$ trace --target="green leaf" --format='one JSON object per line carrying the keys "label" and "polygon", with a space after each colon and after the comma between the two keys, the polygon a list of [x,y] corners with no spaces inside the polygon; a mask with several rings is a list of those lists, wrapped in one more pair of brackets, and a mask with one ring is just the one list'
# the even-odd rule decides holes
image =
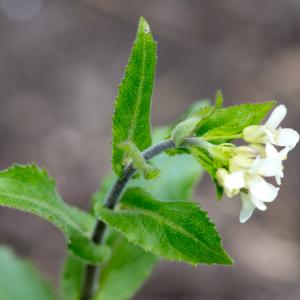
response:
{"label": "green leaf", "polygon": [[28,262],[22,260],[15,256],[13,252],[9,249],[5,247],[0,247],[0,263],[1,267],[0,274],[0,299],[3,300],[39,300],[53,300],[57,299],[50,287],[50,286],[38,273],[32,265]]}
{"label": "green leaf", "polygon": [[86,264],[81,260],[74,256],[68,252],[66,260],[64,264],[63,269],[60,280],[60,288],[63,299],[68,300],[80,300],[82,282],[84,277]]}
{"label": "green leaf", "polygon": [[137,171],[141,171],[143,174],[144,178],[150,180],[154,179],[158,177],[160,173],[159,170],[150,165],[145,159],[142,154],[136,146],[136,145],[131,142],[125,142],[120,144],[119,148],[124,150],[128,155],[131,160],[134,167]]}
{"label": "green leaf", "polygon": [[115,232],[111,232],[110,236],[107,241],[107,244],[111,246],[112,250],[112,254],[108,262],[101,269],[100,286],[93,300],[125,300],[132,297],[140,287],[145,280],[151,273],[155,263],[157,262],[157,258],[151,254],[144,251],[141,248],[130,243],[122,236]]}
{"label": "green leaf", "polygon": [[200,148],[192,147],[191,149],[190,147],[190,152],[193,156],[200,164],[203,168],[210,176],[215,185],[216,189],[216,195],[219,201],[222,197],[223,193],[223,189],[218,183],[216,179],[216,175],[217,169],[214,164],[214,161],[210,155],[204,150]]}
{"label": "green leaf", "polygon": [[101,219],[114,228],[126,236],[129,241],[140,246],[145,250],[169,260],[182,261],[195,265],[201,263],[211,264],[215,263],[222,264],[231,264],[232,262],[221,245],[221,239],[214,226],[207,217],[207,213],[201,210],[195,202],[163,202],[155,200],[151,195],[138,188],[127,189],[121,200],[118,210],[111,210],[104,207],[100,208],[98,212]]}
{"label": "green leaf", "polygon": [[153,86],[156,64],[156,44],[152,36],[149,25],[144,18],[140,18],[136,39],[133,46],[121,85],[120,84],[118,95],[115,102],[115,112],[113,118],[113,156],[112,161],[114,171],[121,177],[125,162],[125,152],[117,146],[123,142],[128,141],[132,142],[137,146],[139,150],[143,150],[151,145],[151,134],[150,111]]}
{"label": "green leaf", "polygon": [[0,172],[0,205],[14,208],[31,213],[49,221],[59,228],[65,234],[69,249],[77,256],[85,260],[92,262],[99,262],[105,259],[108,255],[108,249],[97,245],[90,241],[90,237],[94,223],[94,218],[88,214],[83,212],[76,208],[69,206],[63,202],[56,189],[54,180],[50,178],[45,170],[39,168],[35,165],[16,165],[8,169]]}
{"label": "green leaf", "polygon": [[268,101],[270,102],[258,103],[256,104],[248,103],[240,105],[217,109],[209,118],[205,119],[199,124],[199,128],[196,132],[196,136],[201,136],[208,140],[218,143],[228,142],[236,137],[233,136],[241,134],[244,128],[251,125],[255,125],[260,123],[274,106],[277,103],[274,101]]}

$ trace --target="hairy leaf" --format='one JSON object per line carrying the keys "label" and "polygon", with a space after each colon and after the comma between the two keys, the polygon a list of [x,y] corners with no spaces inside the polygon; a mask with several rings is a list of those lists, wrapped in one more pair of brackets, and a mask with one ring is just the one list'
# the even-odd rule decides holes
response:
{"label": "hairy leaf", "polygon": [[240,105],[217,109],[211,117],[203,120],[203,122],[199,124],[199,128],[196,132],[196,136],[201,136],[208,140],[214,141],[216,143],[220,143],[227,142],[233,139],[232,136],[236,135],[241,134],[244,128],[251,125],[255,125],[260,123],[274,106],[276,102],[274,101],[267,102],[254,104],[248,103]]}
{"label": "hairy leaf", "polygon": [[89,215],[73,207],[69,206],[63,202],[56,189],[54,180],[50,178],[44,169],[40,169],[35,165],[16,165],[8,169],[0,172],[0,205],[18,209],[24,211],[29,212],[47,220],[55,225],[64,233],[70,250],[77,256],[85,260],[93,262],[100,262],[109,254],[107,248],[98,246],[91,242],[89,238],[93,227],[94,219]]}
{"label": "hairy leaf", "polygon": [[169,260],[182,261],[195,265],[201,263],[211,264],[215,263],[220,264],[232,264],[231,260],[221,245],[221,240],[219,235],[215,229],[215,225],[211,223],[207,216],[207,213],[201,210],[195,202],[163,202],[155,200],[151,195],[138,188],[132,188],[127,190],[123,196],[118,209],[114,211],[103,207],[98,210],[99,217],[111,226],[125,235],[128,240],[140,246],[147,251],[151,252],[157,256],[161,256]]}
{"label": "hairy leaf", "polygon": [[143,150],[151,145],[151,130],[150,117],[151,101],[156,63],[156,44],[152,36],[149,25],[144,18],[141,18],[139,24],[137,35],[129,59],[121,85],[120,84],[118,95],[115,102],[115,112],[113,118],[113,157],[112,159],[114,171],[121,177],[125,161],[125,152],[118,147],[122,142],[131,141],[137,146],[139,150]]}
{"label": "hairy leaf", "polygon": [[44,300],[53,300],[57,299],[50,287],[50,286],[38,273],[35,269],[29,262],[21,260],[20,258],[16,257],[14,253],[9,249],[5,247],[0,247],[0,263],[1,267],[0,272],[0,300],[33,300],[37,299]]}

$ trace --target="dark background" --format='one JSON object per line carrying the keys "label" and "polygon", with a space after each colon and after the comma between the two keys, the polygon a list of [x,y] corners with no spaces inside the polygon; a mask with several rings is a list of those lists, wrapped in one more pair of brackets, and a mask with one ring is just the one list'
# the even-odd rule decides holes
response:
{"label": "dark background", "polygon": [[[154,0],[150,1],[110,0],[77,1],[55,0],[0,0],[0,167],[5,168],[14,162],[25,163],[35,161],[46,167],[57,180],[59,190],[67,202],[87,209],[89,196],[97,189],[98,182],[110,168],[110,132],[112,107],[117,85],[120,81],[135,33],[139,15],[146,16],[158,43],[158,69],[153,105],[153,124],[158,125],[171,121],[195,100],[213,95],[216,89],[222,88],[225,96],[225,105],[276,99],[288,107],[288,116],[283,126],[299,129],[300,67],[300,0],[204,1]],[[238,198],[216,203],[211,181],[206,176],[195,196],[216,222],[226,247],[237,262],[233,267],[201,266],[194,268],[178,263],[161,263],[135,299],[139,300],[252,299],[300,299],[300,207],[298,195],[300,188],[298,181],[300,158],[299,147],[290,154],[279,198],[263,213],[257,212],[251,220],[242,226],[238,221],[240,202]],[[32,260],[55,285],[64,253],[64,239],[54,227],[35,217],[5,208],[0,208],[0,243],[11,245],[22,256]]]}

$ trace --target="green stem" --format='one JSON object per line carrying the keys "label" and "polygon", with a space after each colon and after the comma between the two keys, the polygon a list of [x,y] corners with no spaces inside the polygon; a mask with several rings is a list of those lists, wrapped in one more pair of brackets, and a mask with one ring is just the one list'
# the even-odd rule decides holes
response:
{"label": "green stem", "polygon": [[[131,162],[125,169],[122,177],[117,179],[105,201],[105,206],[108,208],[113,209],[117,203],[127,183],[136,171],[136,170]],[[84,279],[82,289],[80,300],[90,300],[93,296],[97,285],[99,274],[99,266],[95,265],[87,265]],[[174,141],[170,139],[153,146],[143,152],[142,155],[145,160],[149,160],[167,150],[176,148]],[[95,226],[95,228],[92,236],[92,240],[97,244],[101,244],[103,241],[104,234],[106,230],[106,224],[102,220],[98,220]],[[213,145],[200,138],[186,138],[180,147],[187,147],[195,145],[204,149],[209,150]]]}

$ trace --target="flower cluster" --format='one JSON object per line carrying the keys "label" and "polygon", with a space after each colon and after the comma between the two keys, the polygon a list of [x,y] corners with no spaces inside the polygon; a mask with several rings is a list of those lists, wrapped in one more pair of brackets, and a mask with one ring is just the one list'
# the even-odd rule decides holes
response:
{"label": "flower cluster", "polygon": [[[240,214],[240,222],[245,223],[251,216],[255,208],[263,211],[267,209],[266,203],[274,201],[280,188],[266,181],[264,177],[274,177],[278,186],[281,184],[281,180],[283,176],[283,161],[287,159],[288,152],[295,147],[299,140],[299,135],[295,130],[287,128],[280,128],[279,126],[288,111],[284,105],[278,105],[274,110],[265,124],[261,125],[250,126],[244,129],[243,134],[243,138],[249,145],[234,148],[234,154],[229,160],[227,169],[223,168],[218,169],[216,176],[219,185],[223,187],[225,192],[228,197],[232,197],[240,193],[242,204],[242,208]],[[283,147],[280,151],[275,148],[275,146]]]}

